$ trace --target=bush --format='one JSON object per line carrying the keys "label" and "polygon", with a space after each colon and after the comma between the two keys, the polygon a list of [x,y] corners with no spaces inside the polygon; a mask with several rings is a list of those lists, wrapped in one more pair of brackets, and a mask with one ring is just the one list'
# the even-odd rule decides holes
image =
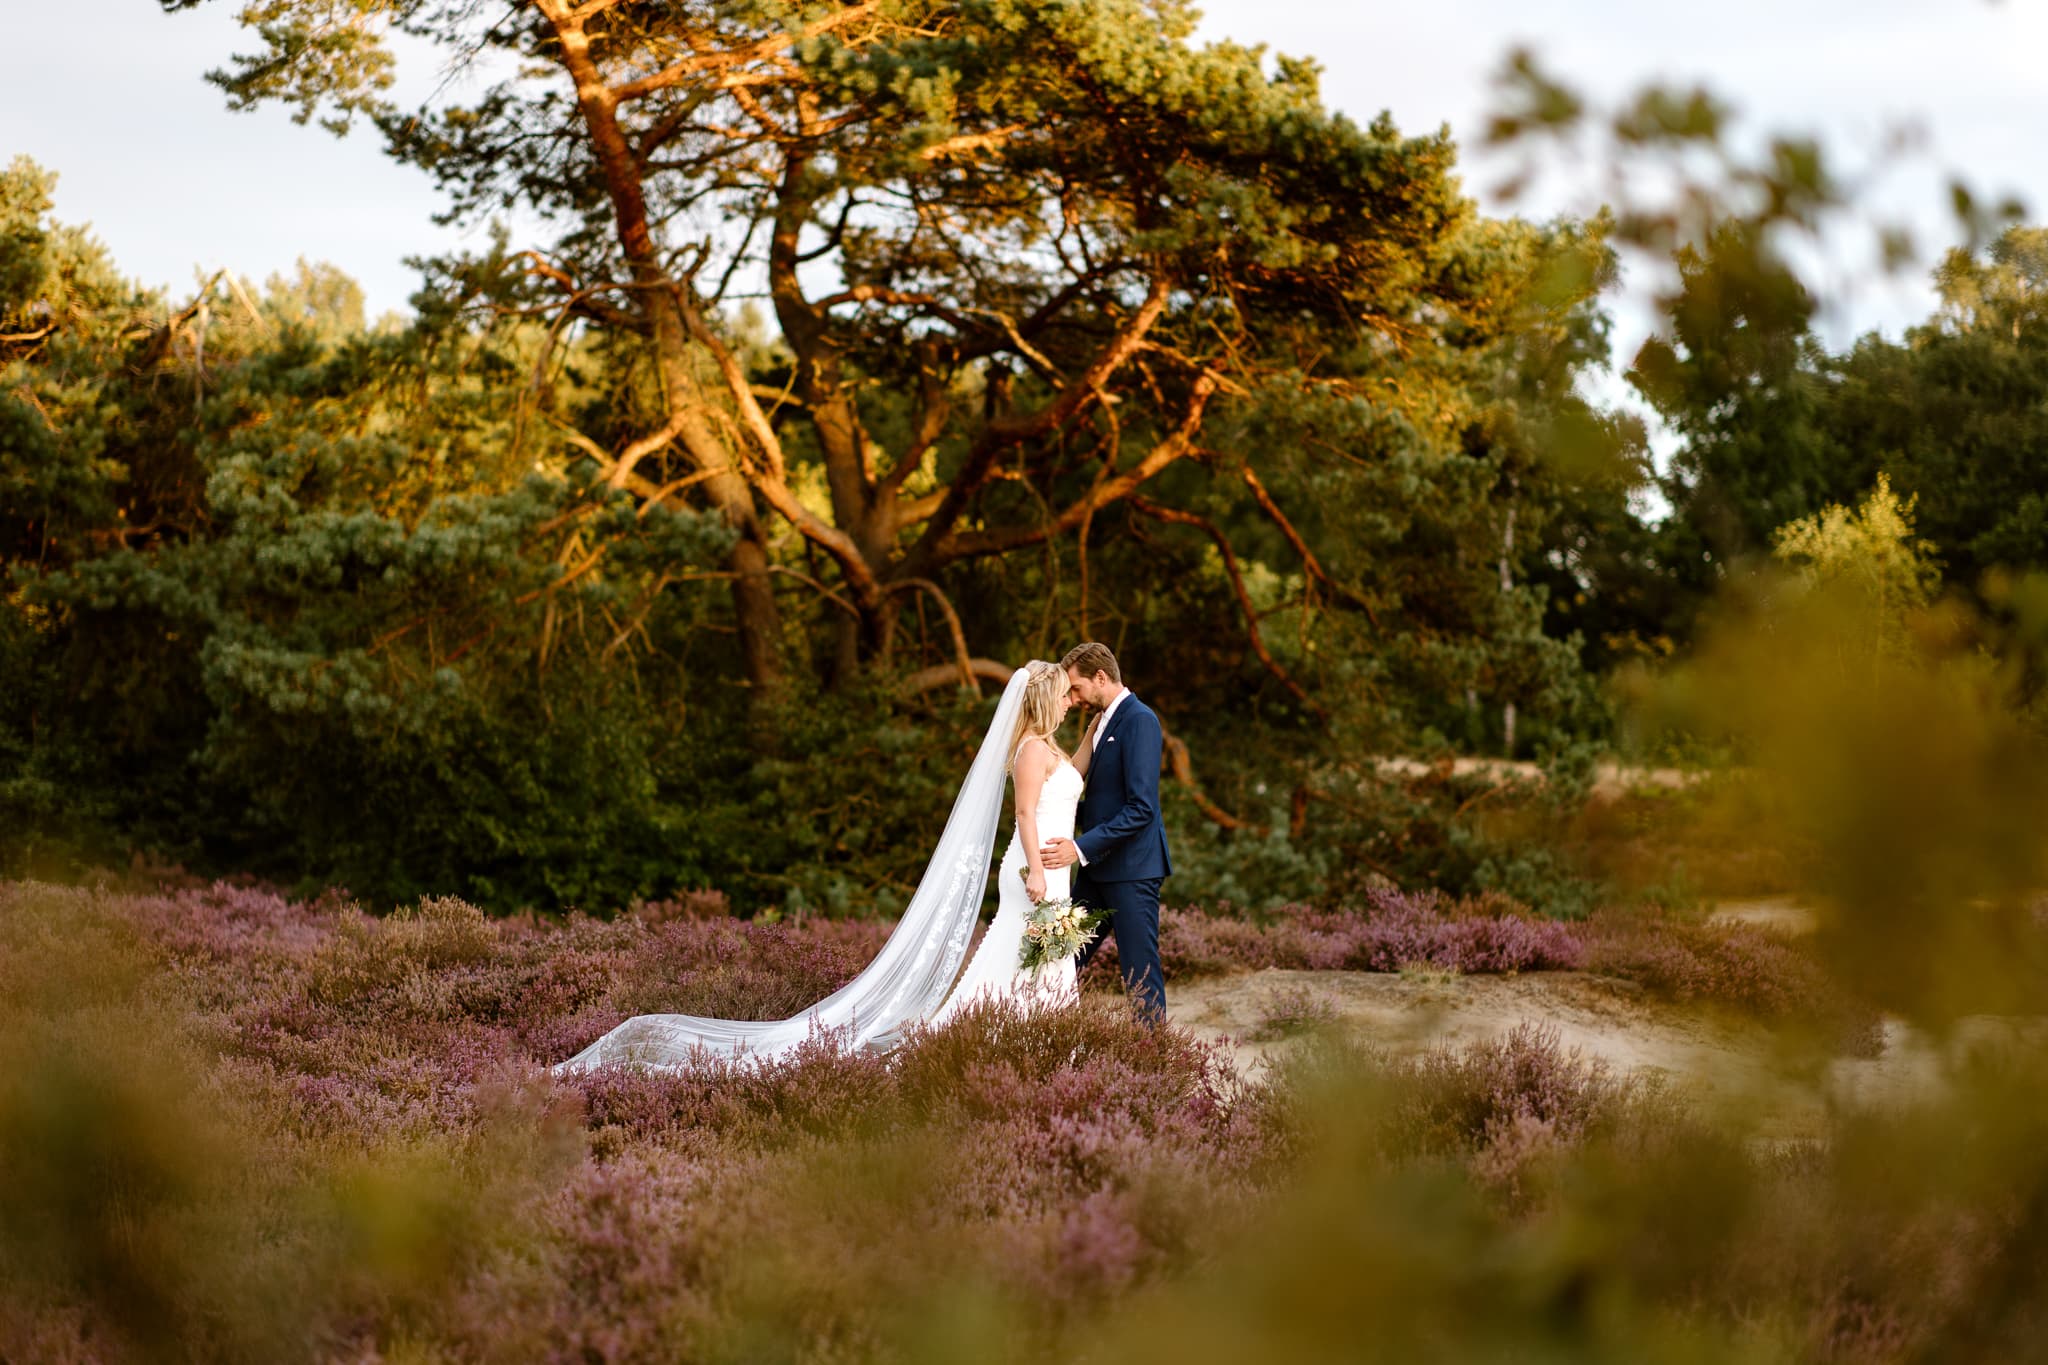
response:
{"label": "bush", "polygon": [[1279,990],[1262,1006],[1254,1025],[1247,1035],[1248,1041],[1261,1042],[1275,1041],[1328,1026],[1336,1020],[1336,1009],[1328,998],[1303,985]]}
{"label": "bush", "polygon": [[1613,1124],[1638,1090],[1633,1084],[1616,1077],[1605,1063],[1562,1046],[1556,1027],[1522,1024],[1500,1038],[1457,1049],[1441,1045],[1415,1060],[1388,1068],[1394,1089],[1385,1131],[1397,1151],[1422,1154],[1473,1153],[1504,1137],[1524,1141],[1536,1128],[1556,1142],[1581,1141],[1599,1123]]}
{"label": "bush", "polygon": [[1683,1002],[1713,1001],[1771,1019],[1791,1015],[1840,993],[1815,956],[1785,936],[1742,924],[1711,926],[1668,915],[1640,913],[1597,917],[1585,934],[1587,968],[1639,983],[1664,998]]}
{"label": "bush", "polygon": [[1195,906],[1162,912],[1161,959],[1169,978],[1248,968],[1391,971],[1416,963],[1466,973],[1575,969],[1583,963],[1579,929],[1569,924],[1540,918],[1498,895],[1452,902],[1430,891],[1414,895],[1375,889],[1356,910],[1331,911],[1296,904],[1255,916],[1241,916],[1225,905],[1212,913]]}

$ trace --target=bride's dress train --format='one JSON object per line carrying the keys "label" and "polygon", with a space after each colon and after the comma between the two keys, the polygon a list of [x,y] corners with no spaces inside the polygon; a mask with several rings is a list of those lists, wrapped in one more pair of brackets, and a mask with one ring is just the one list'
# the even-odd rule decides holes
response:
{"label": "bride's dress train", "polygon": [[[795,1017],[774,1021],[731,1021],[675,1014],[643,1015],[627,1020],[557,1067],[557,1071],[580,1071],[617,1062],[674,1070],[708,1059],[771,1058],[791,1051],[815,1035],[829,1033],[845,1045],[887,1050],[915,1023],[946,1019],[969,1000],[1012,994],[1024,999],[1065,999],[1074,993],[1072,960],[1042,969],[1035,978],[1017,967],[1028,901],[1019,871],[1025,858],[1014,835],[1000,868],[999,911],[964,977],[959,971],[979,916],[1008,776],[1009,758],[1028,675],[1021,669],[1013,673],[923,876],[896,928],[873,962],[848,984]],[[1082,784],[1080,773],[1063,761],[1048,778],[1036,809],[1040,839],[1071,835]],[[1066,895],[1068,872],[1047,871],[1049,897]]]}

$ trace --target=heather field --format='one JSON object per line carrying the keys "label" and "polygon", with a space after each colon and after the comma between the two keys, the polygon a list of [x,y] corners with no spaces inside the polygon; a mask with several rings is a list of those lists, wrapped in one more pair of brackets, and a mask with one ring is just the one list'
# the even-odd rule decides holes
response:
{"label": "heather field", "polygon": [[[1700,1107],[1684,1082],[1589,1059],[1534,1022],[1458,1047],[1397,1048],[1344,1028],[1326,993],[1272,992],[1250,1032],[1288,1041],[1247,1072],[1229,1040],[1136,1025],[1098,967],[1080,1008],[1025,1017],[984,1011],[878,1059],[818,1042],[786,1065],[553,1079],[542,1069],[633,1011],[777,1017],[829,992],[868,960],[888,926],[865,922],[748,923],[725,917],[717,897],[647,906],[612,921],[495,919],[446,898],[378,919],[337,898],[306,903],[227,884],[141,893],[12,882],[0,888],[0,1353],[9,1362],[177,1359],[406,1361],[1518,1359],[1802,1360],[2017,1359],[2033,1352],[2048,1207],[2038,1061],[2023,1048],[1981,1052],[1906,1108],[1840,1108],[1815,1140],[1772,1140],[1725,1106]],[[1871,1048],[1875,1014],[1843,994],[1807,943],[1760,929],[1641,914],[1545,922],[1508,903],[1382,894],[1359,906],[1244,917],[1177,909],[1162,934],[1171,990],[1190,997],[1266,980],[1607,981],[1659,1008],[1743,1019],[1781,1040],[1787,1067]]]}

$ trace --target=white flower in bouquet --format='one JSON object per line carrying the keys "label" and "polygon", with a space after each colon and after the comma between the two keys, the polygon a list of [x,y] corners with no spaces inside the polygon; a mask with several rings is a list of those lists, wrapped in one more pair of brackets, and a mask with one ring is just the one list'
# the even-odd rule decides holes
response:
{"label": "white flower in bouquet", "polygon": [[1028,910],[1020,958],[1022,968],[1033,971],[1074,956],[1096,937],[1098,928],[1108,917],[1107,912],[1089,910],[1068,898],[1040,901]]}

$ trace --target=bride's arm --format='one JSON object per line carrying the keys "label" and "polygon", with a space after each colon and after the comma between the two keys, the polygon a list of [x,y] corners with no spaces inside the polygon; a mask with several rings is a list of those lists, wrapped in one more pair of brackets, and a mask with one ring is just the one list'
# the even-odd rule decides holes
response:
{"label": "bride's arm", "polygon": [[1091,713],[1089,720],[1082,732],[1080,740],[1069,760],[1079,773],[1085,778],[1092,759],[1092,748],[1090,740],[1096,726],[1100,721],[1101,713],[1097,711]]}
{"label": "bride's arm", "polygon": [[1042,863],[1036,817],[1037,804],[1043,785],[1053,766],[1050,750],[1042,740],[1032,739],[1026,741],[1016,760],[1014,771],[1017,835],[1027,863],[1026,889],[1034,903],[1045,895],[1045,870]]}

